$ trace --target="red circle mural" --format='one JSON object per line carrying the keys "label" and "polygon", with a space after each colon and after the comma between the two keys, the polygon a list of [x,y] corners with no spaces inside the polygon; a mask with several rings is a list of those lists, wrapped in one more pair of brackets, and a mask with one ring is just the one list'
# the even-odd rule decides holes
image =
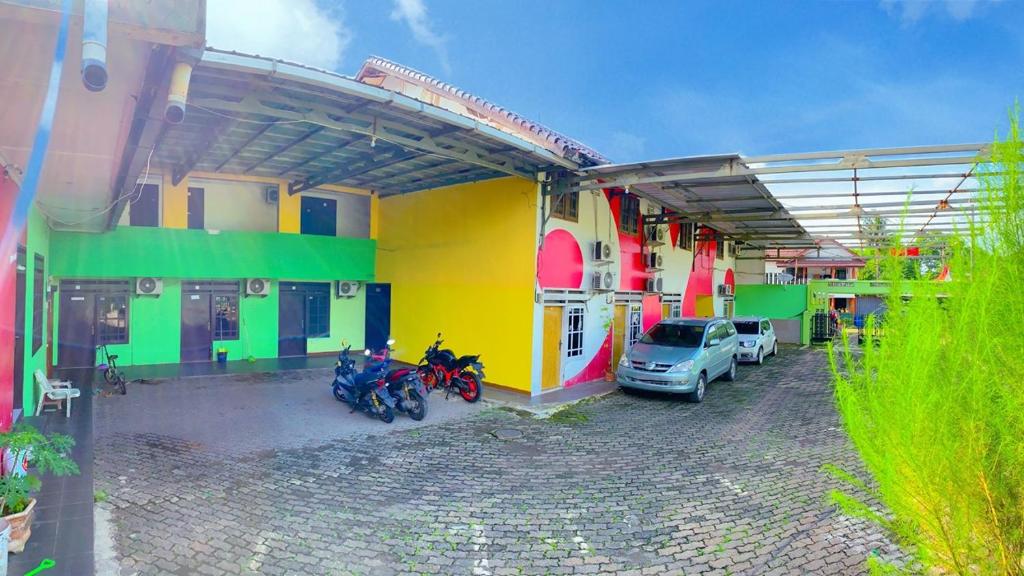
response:
{"label": "red circle mural", "polygon": [[538,281],[541,288],[558,288],[577,289],[581,288],[583,279],[583,256],[582,251],[578,243],[571,233],[563,229],[558,229],[552,231],[545,236],[544,243],[538,255]]}

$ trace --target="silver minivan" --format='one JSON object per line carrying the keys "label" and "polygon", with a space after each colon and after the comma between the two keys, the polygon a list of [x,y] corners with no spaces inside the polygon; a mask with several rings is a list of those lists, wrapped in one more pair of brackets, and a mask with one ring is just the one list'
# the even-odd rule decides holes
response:
{"label": "silver minivan", "polygon": [[736,378],[738,349],[737,331],[730,320],[715,318],[683,318],[663,320],[651,328],[620,358],[616,374],[618,384],[624,388],[680,393],[685,393],[690,402],[702,402],[707,383],[721,376],[730,382]]}

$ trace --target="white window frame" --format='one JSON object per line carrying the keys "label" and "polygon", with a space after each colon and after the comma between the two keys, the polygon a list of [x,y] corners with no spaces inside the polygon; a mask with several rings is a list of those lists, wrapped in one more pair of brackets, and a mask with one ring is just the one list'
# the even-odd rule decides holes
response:
{"label": "white window frame", "polygon": [[643,316],[642,305],[639,303],[631,303],[627,305],[627,310],[626,343],[627,349],[639,340],[643,333]]}
{"label": "white window frame", "polygon": [[[584,305],[574,304],[570,304],[565,306],[565,321],[563,327],[563,340],[565,344],[564,350],[566,359],[578,358],[583,356],[584,339],[585,330],[584,329],[586,312]],[[578,336],[578,346],[573,346],[572,341],[574,335]],[[578,324],[575,330],[573,328],[573,317],[578,318]]]}
{"label": "white window frame", "polygon": [[670,305],[669,318],[682,318],[681,309],[681,302],[671,302]]}

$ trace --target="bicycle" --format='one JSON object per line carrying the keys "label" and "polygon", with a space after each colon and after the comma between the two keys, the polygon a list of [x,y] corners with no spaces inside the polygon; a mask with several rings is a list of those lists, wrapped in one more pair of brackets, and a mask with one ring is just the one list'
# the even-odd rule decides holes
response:
{"label": "bicycle", "polygon": [[120,394],[126,395],[126,380],[123,372],[116,366],[117,354],[110,355],[105,344],[97,347],[97,350],[102,354],[103,362],[96,368],[103,371],[104,379],[107,383],[114,386]]}

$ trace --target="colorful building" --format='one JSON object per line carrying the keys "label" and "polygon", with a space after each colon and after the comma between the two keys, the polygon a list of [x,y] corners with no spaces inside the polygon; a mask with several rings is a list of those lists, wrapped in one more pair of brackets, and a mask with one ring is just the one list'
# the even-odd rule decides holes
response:
{"label": "colorful building", "polygon": [[[106,90],[91,93],[65,69],[51,147],[24,225],[16,231],[2,295],[16,314],[4,319],[21,342],[0,363],[0,410],[32,410],[36,392],[31,372],[95,366],[101,344],[126,367],[214,361],[215,351],[226,350],[228,361],[334,354],[344,338],[356,346],[380,347],[389,336],[397,338],[397,358],[414,363],[439,332],[457,353],[481,353],[490,384],[534,395],[604,377],[623,350],[663,316],[731,314],[738,274],[763,282],[763,261],[737,271],[737,243],[695,223],[671,220],[679,215],[649,196],[621,188],[582,190],[566,185],[565,174],[609,162],[598,151],[432,78],[379,58],[368,59],[355,78],[275,60],[213,50],[195,51],[200,34],[158,34],[147,43],[113,25],[111,43],[136,59],[111,70]],[[4,173],[0,199],[5,223],[28,172],[28,152],[46,86],[44,74],[37,74],[33,90],[11,91],[3,116],[4,126],[17,127],[18,138],[0,143]],[[37,36],[51,38],[58,22],[27,7],[2,7],[4,19],[38,21]],[[94,134],[83,141],[79,117]],[[33,62],[45,70],[49,56]]]}

